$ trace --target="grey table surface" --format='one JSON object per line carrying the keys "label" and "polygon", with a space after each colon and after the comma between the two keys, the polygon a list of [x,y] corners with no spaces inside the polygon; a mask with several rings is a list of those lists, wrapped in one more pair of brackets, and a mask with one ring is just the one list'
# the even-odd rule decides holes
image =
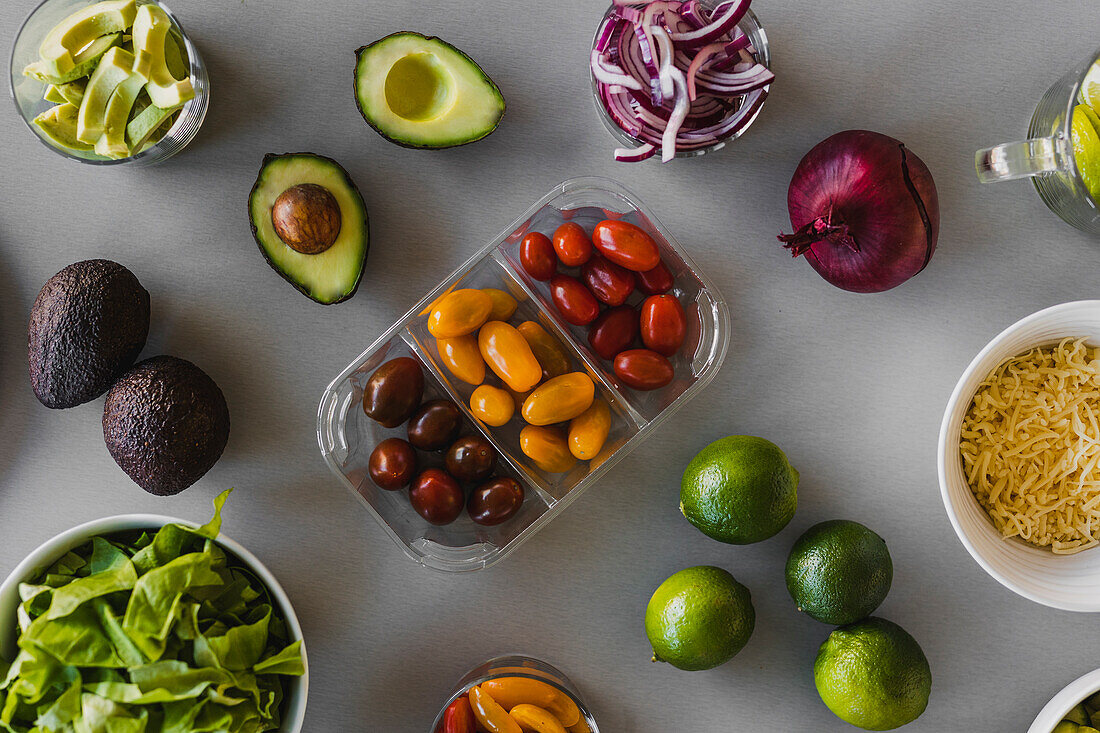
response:
{"label": "grey table surface", "polygon": [[[814,690],[811,661],[830,629],[797,613],[784,588],[781,569],[791,542],[809,525],[838,516],[865,522],[887,539],[896,565],[893,589],[878,614],[900,623],[921,642],[935,676],[930,706],[911,731],[1022,731],[1055,690],[1100,664],[1093,617],[1051,610],[1019,598],[987,576],[957,542],[940,501],[935,470],[936,435],[948,394],[969,360],[999,329],[1041,307],[1098,295],[1099,242],[1072,230],[1047,211],[1027,183],[979,187],[971,165],[975,148],[1021,137],[1036,100],[1053,80],[1100,44],[1095,0],[924,2],[756,0],[773,45],[777,82],[758,122],[743,138],[719,154],[662,166],[616,164],[589,97],[586,58],[600,2],[370,2],[342,0],[172,0],[175,9],[210,65],[213,95],[209,118],[192,147],[165,165],[148,170],[100,170],[65,161],[38,144],[10,107],[0,115],[4,181],[0,189],[0,569],[5,574],[34,546],[69,526],[113,513],[144,511],[205,520],[216,492],[234,485],[224,530],[263,558],[291,595],[307,637],[312,669],[306,731],[425,731],[449,688],[466,669],[498,653],[520,650],[560,665],[580,686],[604,731],[851,730],[824,707]],[[314,431],[316,402],[326,383],[415,301],[552,186],[578,174],[618,178],[645,200],[718,284],[733,310],[733,344],[716,380],[570,508],[500,565],[476,574],[445,575],[413,565],[328,471],[318,453]],[[68,411],[48,411],[35,400],[26,377],[25,328],[30,305],[44,281],[67,263],[91,257],[113,257],[133,270],[152,295],[154,324],[145,354],[171,353],[196,361],[218,381],[229,401],[233,430],[223,460],[199,483],[174,499],[148,496],[121,474],[102,445],[100,400]],[[928,163],[939,188],[943,220],[938,252],[922,275],[883,296],[853,295],[831,287],[777,244],[790,174],[806,149],[833,132],[857,126],[898,136]],[[371,251],[358,296],[335,308],[311,304],[267,268],[250,236],[245,202],[264,152],[314,151],[340,159],[360,186],[370,211]],[[354,49],[400,28],[440,35],[479,60],[507,95],[508,112],[498,132],[473,146],[433,153],[392,147],[363,124],[350,94]],[[777,538],[745,548],[715,543],[692,528],[677,512],[679,476],[690,456],[713,439],[736,432],[766,436],[783,448],[802,475],[798,515]],[[703,563],[725,566],[752,591],[758,619],[752,641],[731,664],[691,674],[651,663],[641,618],[650,593],[672,571]],[[3,0],[0,15],[8,44],[32,0]]]}

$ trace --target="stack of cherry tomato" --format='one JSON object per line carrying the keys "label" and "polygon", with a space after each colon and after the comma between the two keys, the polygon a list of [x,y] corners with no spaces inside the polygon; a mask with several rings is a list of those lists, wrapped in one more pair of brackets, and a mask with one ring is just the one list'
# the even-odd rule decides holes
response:
{"label": "stack of cherry tomato", "polygon": [[[372,451],[368,464],[369,477],[380,488],[393,491],[409,486],[409,499],[415,511],[432,524],[445,525],[455,521],[465,507],[473,522],[488,526],[504,522],[518,512],[524,499],[523,486],[513,478],[492,475],[496,466],[496,451],[489,441],[477,434],[459,437],[463,423],[462,413],[451,400],[437,399],[423,402],[424,378],[420,363],[412,357],[400,357],[385,362],[371,375],[364,388],[363,407],[366,414],[386,428],[395,428],[407,422],[407,440],[395,437],[382,440]],[[418,472],[418,450],[429,453],[444,450],[444,468],[426,468]],[[462,487],[463,483],[473,487],[468,497]]]}
{"label": "stack of cherry tomato", "polygon": [[[613,362],[613,371],[623,384],[636,390],[654,390],[668,385],[674,377],[674,367],[669,360],[682,346],[687,328],[686,314],[675,295],[669,293],[674,283],[671,272],[661,259],[657,244],[649,234],[631,223],[618,220],[603,220],[596,225],[591,237],[576,222],[566,222],[557,228],[552,239],[539,232],[528,233],[520,244],[520,264],[531,278],[548,283],[551,298],[562,318],[572,325],[588,327],[588,344],[599,357]],[[646,296],[638,308],[626,303],[636,290]],[[578,276],[560,272],[564,268],[579,268]],[[639,335],[645,348],[635,348]]]}
{"label": "stack of cherry tomato", "polygon": [[[596,396],[594,379],[585,371],[571,371],[571,360],[562,345],[538,323],[526,320],[515,326],[508,322],[515,314],[519,304],[507,293],[496,288],[477,289],[469,288],[450,291],[438,299],[429,310],[427,326],[436,343],[441,362],[454,377],[476,387],[470,397],[470,413],[490,427],[501,427],[511,421],[517,410],[526,423],[519,435],[519,448],[539,468],[548,473],[563,473],[572,469],[579,460],[591,460],[601,452],[611,427],[610,405]],[[487,383],[491,371],[494,383]]]}
{"label": "stack of cherry tomato", "polygon": [[491,733],[522,733],[527,730],[541,733],[590,733],[590,728],[579,708],[570,697],[551,685],[539,680],[523,677],[503,677],[489,680],[471,688],[448,706],[435,733],[475,733],[482,730]]}

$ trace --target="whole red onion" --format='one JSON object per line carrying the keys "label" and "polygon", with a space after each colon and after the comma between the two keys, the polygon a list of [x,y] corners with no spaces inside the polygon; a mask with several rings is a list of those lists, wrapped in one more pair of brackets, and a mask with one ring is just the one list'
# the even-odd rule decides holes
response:
{"label": "whole red onion", "polygon": [[880,292],[895,287],[925,268],[935,250],[939,229],[939,209],[937,191],[931,175],[924,163],[898,140],[875,132],[851,129],[834,135],[815,146],[799,163],[788,189],[788,210],[795,234],[778,236],[795,257],[803,254],[813,267],[828,283],[853,292]]}

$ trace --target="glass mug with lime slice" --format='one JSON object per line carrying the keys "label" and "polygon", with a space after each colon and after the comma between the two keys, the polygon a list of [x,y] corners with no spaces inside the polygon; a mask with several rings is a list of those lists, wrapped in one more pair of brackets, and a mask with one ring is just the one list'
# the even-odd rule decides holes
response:
{"label": "glass mug with lime slice", "polygon": [[1028,131],[1029,140],[1004,144],[978,151],[976,155],[976,165],[979,178],[983,183],[1031,177],[1045,204],[1067,223],[1085,232],[1100,236],[1100,50],[1080,65],[1070,70],[1045,93],[1034,112]]}

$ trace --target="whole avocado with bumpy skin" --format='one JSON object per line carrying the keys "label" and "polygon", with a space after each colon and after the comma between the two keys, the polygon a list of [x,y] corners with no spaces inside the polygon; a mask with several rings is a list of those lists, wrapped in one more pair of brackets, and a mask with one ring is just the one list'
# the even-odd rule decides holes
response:
{"label": "whole avocado with bumpy skin", "polygon": [[46,282],[32,306],[28,328],[28,357],[31,386],[40,402],[51,409],[69,408],[92,400],[105,393],[113,381],[133,364],[146,342],[149,330],[150,314],[149,294],[130,270],[111,260],[98,259],[78,262],[63,269]]}
{"label": "whole avocado with bumpy skin", "polygon": [[202,370],[191,362],[171,356],[157,356],[139,363],[112,386],[106,397],[102,422],[104,439],[109,452],[121,469],[145,491],[162,496],[177,494],[199,480],[219,459],[228,440],[230,425],[229,413],[223,394],[214,381]]}

